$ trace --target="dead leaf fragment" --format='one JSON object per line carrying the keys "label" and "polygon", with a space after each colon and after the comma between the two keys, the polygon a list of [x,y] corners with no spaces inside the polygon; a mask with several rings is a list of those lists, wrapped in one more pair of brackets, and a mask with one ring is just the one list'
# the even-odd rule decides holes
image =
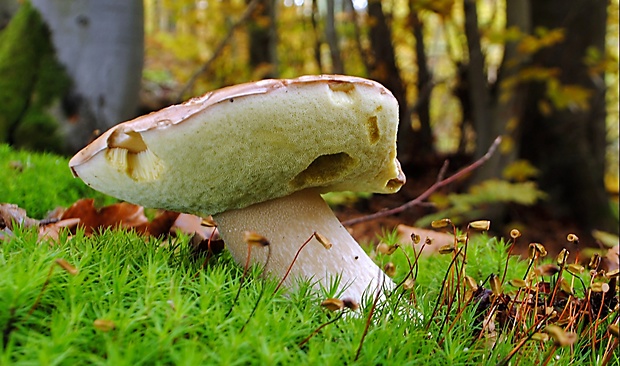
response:
{"label": "dead leaf fragment", "polygon": [[144,207],[124,202],[111,205],[98,209],[94,205],[94,199],[80,199],[64,212],[61,219],[80,218],[80,225],[84,230],[86,234],[97,232],[110,228],[118,227],[133,228],[148,223],[148,220],[144,214]]}
{"label": "dead leaf fragment", "polygon": [[157,216],[150,222],[142,223],[135,227],[135,231],[142,233],[147,234],[154,237],[160,237],[170,233],[173,226],[180,215],[180,213],[166,210],[159,212]]}
{"label": "dead leaf fragment", "polygon": [[9,228],[12,232],[15,228],[15,224],[26,228],[38,225],[39,221],[28,217],[26,211],[14,204],[4,203],[0,205],[0,229]]}
{"label": "dead leaf fragment", "polygon": [[223,243],[217,234],[217,229],[215,225],[209,226],[203,226],[204,218],[193,215],[164,210],[158,212],[157,216],[150,222],[145,216],[143,207],[123,202],[100,208],[95,208],[93,199],[82,199],[77,201],[69,209],[57,208],[41,221],[29,218],[25,210],[14,204],[0,204],[0,240],[11,237],[15,225],[27,228],[33,226],[39,226],[39,240],[58,241],[60,233],[63,229],[67,229],[71,234],[75,234],[78,225],[88,235],[108,229],[121,227],[134,230],[139,233],[156,237],[170,235],[175,236],[179,231],[192,237],[192,243],[196,249],[200,250],[203,246],[215,255],[223,250]]}

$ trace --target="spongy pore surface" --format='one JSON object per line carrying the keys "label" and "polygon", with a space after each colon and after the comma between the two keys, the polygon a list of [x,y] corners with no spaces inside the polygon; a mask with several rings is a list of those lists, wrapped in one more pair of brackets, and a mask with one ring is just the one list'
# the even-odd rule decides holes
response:
{"label": "spongy pore surface", "polygon": [[396,136],[398,121],[398,105],[391,93],[379,84],[365,79],[342,76],[314,76],[288,80],[268,80],[226,88],[169,108],[115,126],[75,156],[70,163],[73,172],[93,188],[127,201],[146,206],[207,215],[247,206],[311,187],[317,187],[323,192],[344,190],[387,193],[394,193],[405,183],[396,155]]}

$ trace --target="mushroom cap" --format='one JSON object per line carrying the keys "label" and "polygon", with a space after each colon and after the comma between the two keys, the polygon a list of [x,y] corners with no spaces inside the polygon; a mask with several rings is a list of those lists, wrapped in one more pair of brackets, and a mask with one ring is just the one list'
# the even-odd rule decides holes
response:
{"label": "mushroom cap", "polygon": [[273,79],[227,87],[112,127],[71,159],[69,165],[74,174],[96,190],[136,204],[204,215],[214,214],[285,196],[302,189],[316,187],[322,192],[349,190],[382,193],[395,193],[404,184],[405,179],[396,156],[396,136],[398,121],[398,104],[392,94],[379,83],[362,78],[336,75],[322,75],[280,80]]}

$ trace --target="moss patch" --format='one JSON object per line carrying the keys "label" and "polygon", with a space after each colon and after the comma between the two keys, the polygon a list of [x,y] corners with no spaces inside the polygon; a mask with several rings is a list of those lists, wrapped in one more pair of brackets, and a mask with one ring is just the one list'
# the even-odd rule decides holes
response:
{"label": "moss patch", "polygon": [[60,151],[62,141],[58,129],[58,121],[48,111],[52,105],[60,100],[70,88],[71,80],[55,57],[55,52],[51,42],[49,30],[38,13],[29,3],[25,2],[0,35],[0,76],[0,101],[0,142],[7,142],[16,146],[45,151]]}
{"label": "moss patch", "polygon": [[59,206],[68,207],[81,198],[94,198],[99,206],[116,202],[116,200],[93,190],[87,186],[79,179],[73,177],[68,166],[68,159],[57,155],[47,153],[35,154],[24,151],[17,151],[5,144],[0,143],[0,203],[13,203],[25,209],[30,217],[41,219],[50,211]]}

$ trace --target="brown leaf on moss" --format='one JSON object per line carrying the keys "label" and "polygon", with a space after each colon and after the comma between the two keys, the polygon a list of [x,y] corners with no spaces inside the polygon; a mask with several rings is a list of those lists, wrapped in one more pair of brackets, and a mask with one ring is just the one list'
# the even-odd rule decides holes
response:
{"label": "brown leaf on moss", "polygon": [[215,255],[223,250],[224,244],[217,234],[217,228],[213,226],[205,226],[203,218],[193,215],[164,210],[158,212],[157,216],[149,222],[145,215],[143,207],[127,203],[119,203],[101,208],[95,208],[93,199],[83,199],[76,202],[67,209],[57,208],[41,221],[29,218],[26,211],[13,204],[0,204],[0,240],[11,236],[14,226],[26,227],[39,226],[39,240],[57,241],[61,230],[66,229],[73,235],[79,226],[88,235],[107,229],[120,227],[134,230],[139,233],[156,237],[162,237],[168,235],[175,236],[179,231],[192,237],[191,243],[196,250],[207,250]]}
{"label": "brown leaf on moss", "polygon": [[160,237],[168,234],[173,230],[171,230],[181,213],[165,210],[158,213],[154,219],[150,222],[141,223],[134,228],[137,232],[150,235],[156,237]]}
{"label": "brown leaf on moss", "polygon": [[26,211],[14,204],[2,203],[4,204],[0,204],[0,230],[7,228],[10,230],[13,230],[15,224],[25,227],[29,227],[38,225],[39,221],[28,217]]}
{"label": "brown leaf on moss", "polygon": [[81,199],[76,202],[63,213],[61,219],[80,218],[79,226],[83,228],[86,234],[101,231],[105,229],[117,227],[132,228],[148,223],[148,220],[144,214],[144,207],[124,202],[111,205],[98,209],[94,205],[94,199]]}
{"label": "brown leaf on moss", "polygon": [[205,226],[205,222],[208,223],[212,221],[209,217],[205,220],[198,216],[189,214],[181,213],[174,222],[173,226],[170,228],[170,232],[175,232],[179,231],[183,233],[191,235],[194,234],[198,235],[202,240],[206,240],[210,238],[215,238],[214,231],[217,232],[217,228],[214,226]]}
{"label": "brown leaf on moss", "polygon": [[58,241],[60,231],[64,228],[66,228],[71,231],[75,229],[80,222],[80,218],[70,218],[72,219],[56,220],[52,221],[49,223],[40,225],[39,230],[39,240],[44,239],[49,239],[52,241]]}

